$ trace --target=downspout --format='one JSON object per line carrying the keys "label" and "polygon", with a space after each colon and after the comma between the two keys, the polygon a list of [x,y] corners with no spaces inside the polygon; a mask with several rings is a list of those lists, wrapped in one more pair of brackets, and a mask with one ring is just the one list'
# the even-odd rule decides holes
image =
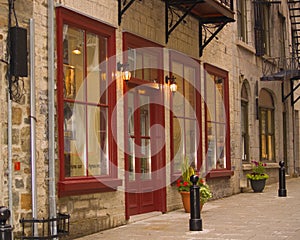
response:
{"label": "downspout", "polygon": [[[8,101],[7,106],[7,146],[7,159],[8,157],[7,162],[8,168],[7,166],[8,187],[8,206],[11,215],[9,221],[10,221],[10,225],[13,226],[14,220],[13,222],[14,217],[13,210],[13,206],[12,179],[12,128],[12,109],[11,88],[11,78],[10,67],[8,64],[7,69],[7,73],[6,75],[8,87],[7,85],[7,97]],[[10,26],[11,28],[11,14],[9,11],[8,16],[8,23],[7,44],[7,50],[6,48],[7,54],[7,65],[10,61],[11,41],[9,31]],[[12,234],[12,239],[13,237],[13,232]]]}
{"label": "downspout", "polygon": [[[35,39],[34,28],[35,24],[34,19],[30,19],[30,127],[30,132],[31,160],[31,170],[32,178],[31,176],[32,194],[32,216],[33,220],[38,218],[37,213],[37,189],[36,168],[36,117],[35,112],[36,114],[35,87],[35,55],[34,57],[35,49]],[[34,226],[34,236],[38,236],[38,228]]]}
{"label": "downspout", "polygon": [[[8,206],[11,214],[10,219],[10,225],[13,226],[13,218],[14,220],[13,211],[12,191],[12,102],[9,87],[7,92],[8,94]],[[10,74],[8,74],[9,78],[10,81]]]}
{"label": "downspout", "polygon": [[[55,86],[54,77],[54,21],[54,5],[53,0],[48,0],[48,132],[49,138],[48,142],[49,146],[49,218],[56,218],[56,199],[55,176],[55,138],[54,134],[55,130],[55,121],[54,116],[55,112],[54,99],[54,90]],[[56,236],[57,232],[57,228],[55,224],[51,226],[51,234]]]}

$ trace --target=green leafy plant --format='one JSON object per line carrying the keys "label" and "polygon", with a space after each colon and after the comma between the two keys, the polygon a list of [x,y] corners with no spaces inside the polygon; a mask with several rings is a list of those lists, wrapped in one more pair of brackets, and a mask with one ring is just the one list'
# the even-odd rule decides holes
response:
{"label": "green leafy plant", "polygon": [[252,163],[252,172],[247,174],[246,177],[249,179],[253,180],[257,180],[268,179],[269,177],[269,175],[265,173],[265,168],[267,165],[267,164],[260,161],[257,161],[253,160]]}
{"label": "green leafy plant", "polygon": [[[182,178],[177,180],[177,188],[179,192],[188,192],[190,191],[190,187],[194,184],[190,181],[190,177],[195,174],[194,168],[190,166],[189,162],[187,157],[186,157],[183,162],[181,168],[182,174]],[[205,203],[206,202],[211,198],[212,198],[212,194],[208,184],[207,184],[203,178],[199,178],[197,184],[200,188],[200,199],[201,203]]]}

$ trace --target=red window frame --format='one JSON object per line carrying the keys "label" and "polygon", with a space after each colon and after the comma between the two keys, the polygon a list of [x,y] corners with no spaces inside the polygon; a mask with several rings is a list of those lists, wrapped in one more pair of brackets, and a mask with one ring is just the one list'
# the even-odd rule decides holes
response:
{"label": "red window frame", "polygon": [[[104,177],[86,176],[88,177],[65,177],[64,160],[64,134],[63,121],[64,117],[63,106],[64,102],[63,91],[63,25],[66,24],[106,37],[108,41],[107,46],[107,51],[108,57],[114,56],[116,52],[116,45],[115,28],[70,10],[59,6],[56,10],[57,36],[57,103],[58,139],[58,153],[60,164],[58,187],[58,197],[100,192],[115,191],[117,186],[121,185],[122,181],[117,178],[117,146],[115,141],[112,136],[112,131],[111,126],[116,126],[116,122],[112,123],[112,115],[113,109],[116,103],[116,82],[111,78],[111,74],[107,74],[108,78],[109,86],[108,90],[109,94],[108,103],[108,134],[109,168],[110,170],[108,175]],[[108,72],[114,71],[115,67],[113,64],[108,64]]]}
{"label": "red window frame", "polygon": [[[196,116],[198,124],[198,128],[199,132],[198,134],[196,132],[196,137],[198,136],[198,146],[196,150],[197,157],[195,166],[196,170],[200,170],[203,161],[202,154],[202,129],[201,104],[201,86],[200,82],[201,77],[200,72],[200,62],[177,52],[172,51],[170,54],[169,67],[171,71],[170,76],[172,73],[172,60],[173,60],[185,66],[191,67],[195,69],[195,83],[196,87],[195,92],[196,96],[195,97]],[[174,158],[175,152],[174,154],[173,127],[173,114],[172,110],[173,106],[172,101],[173,96],[174,95],[170,94],[170,132],[171,162],[172,160],[171,169],[171,182],[175,181],[181,176],[181,172],[175,170],[174,164]],[[185,115],[183,119],[186,119]],[[185,79],[182,80],[185,82]]]}
{"label": "red window frame", "polygon": [[[207,63],[204,63],[205,77],[205,84],[204,89],[205,99],[208,93],[206,92],[207,84],[207,73],[216,76],[218,76],[224,79],[224,98],[223,98],[225,110],[226,124],[225,144],[226,168],[217,169],[213,169],[208,172],[206,178],[227,177],[229,177],[233,175],[233,171],[231,170],[230,137],[230,119],[229,114],[230,116],[229,109],[230,111],[229,100],[229,85],[228,72],[212,65]],[[205,144],[206,154],[208,151],[208,116],[208,109],[206,103],[205,106]]]}

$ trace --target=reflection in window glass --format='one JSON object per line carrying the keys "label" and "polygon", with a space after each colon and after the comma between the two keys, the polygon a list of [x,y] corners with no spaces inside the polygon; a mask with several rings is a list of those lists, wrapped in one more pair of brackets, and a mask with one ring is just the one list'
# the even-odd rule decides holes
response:
{"label": "reflection in window glass", "polygon": [[173,124],[172,128],[173,134],[173,171],[179,173],[181,170],[182,159],[186,158],[187,156],[192,166],[196,169],[198,168],[197,163],[197,133],[198,129],[196,111],[196,91],[195,87],[196,75],[196,68],[177,61],[173,60],[171,64],[171,68],[172,74],[176,79],[177,86],[177,90],[176,94],[172,95],[172,106]]}
{"label": "reflection in window glass", "polygon": [[68,25],[64,25],[64,31],[65,33],[63,41],[63,53],[64,75],[64,97],[70,99],[80,98],[82,101],[82,95],[78,95],[79,90],[82,86],[83,82],[83,73],[84,51],[83,44],[84,34],[82,30],[75,28],[69,27]]}
{"label": "reflection in window glass", "polygon": [[134,181],[135,179],[135,154],[134,141],[134,137],[129,137],[128,146],[128,160],[129,168],[128,166],[129,181]]}
{"label": "reflection in window glass", "polygon": [[206,100],[207,108],[206,112],[207,138],[207,165],[208,169],[224,169],[227,167],[226,160],[226,149],[225,145],[226,139],[226,116],[224,102],[225,78],[211,73],[208,76],[205,92],[206,94]]}
{"label": "reflection in window glass", "polygon": [[107,87],[107,67],[105,61],[107,58],[107,38],[81,29],[75,28],[66,24],[64,25],[63,46],[64,79],[64,117],[65,121],[64,128],[64,140],[65,174],[66,177],[93,176],[109,175],[108,150],[108,102],[106,89]]}
{"label": "reflection in window glass", "polygon": [[[86,176],[86,165],[84,160],[85,158],[85,147],[86,143],[85,139],[80,138],[80,136],[85,136],[86,132],[86,122],[84,117],[82,118],[79,116],[83,116],[86,107],[80,104],[73,105],[75,104],[65,103],[64,106],[64,111],[65,116],[64,125],[64,145],[65,167],[65,173],[67,177],[76,176]],[[78,128],[78,122],[80,122],[81,128]]]}
{"label": "reflection in window glass", "polygon": [[132,77],[135,78],[142,80],[153,82],[154,81],[158,81],[158,73],[157,69],[159,69],[158,54],[153,52],[154,51],[148,51],[144,49],[135,49],[129,48],[127,54],[128,52],[128,59],[129,69],[133,71],[130,72],[132,73]]}
{"label": "reflection in window glass", "polygon": [[274,123],[274,119],[273,114],[274,116],[274,111],[275,110],[271,109],[260,108],[260,120],[259,118],[260,124],[260,137],[261,141],[260,144],[261,160],[274,161],[275,159],[275,150]]}
{"label": "reflection in window glass", "polygon": [[150,139],[142,139],[141,142],[141,155],[142,155],[140,159],[141,163],[141,179],[146,180],[151,179],[151,152]]}

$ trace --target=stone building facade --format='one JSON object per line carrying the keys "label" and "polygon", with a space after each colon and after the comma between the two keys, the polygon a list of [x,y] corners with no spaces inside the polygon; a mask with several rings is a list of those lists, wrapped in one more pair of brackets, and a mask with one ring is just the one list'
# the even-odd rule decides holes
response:
{"label": "stone building facade", "polygon": [[[183,15],[186,4],[176,5],[177,1],[145,0],[133,1],[95,0],[85,1],[63,0],[6,1],[0,0],[0,44],[1,54],[0,75],[1,113],[0,172],[4,180],[0,182],[1,205],[10,207],[12,213],[11,222],[16,240],[21,234],[21,219],[43,218],[54,217],[53,212],[70,214],[70,239],[125,224],[133,215],[155,211],[166,212],[181,208],[181,200],[174,183],[180,175],[180,161],[186,156],[190,156],[191,162],[211,187],[215,199],[238,193],[250,187],[245,175],[251,170],[251,160],[262,160],[267,163],[267,171],[270,175],[269,183],[278,182],[278,162],[285,160],[287,174],[297,177],[299,169],[299,106],[297,100],[297,90],[292,91],[298,84],[297,75],[290,75],[291,70],[299,70],[286,63],[294,56],[291,11],[286,1],[261,4],[246,0],[230,1],[204,0],[215,7],[214,12],[222,15],[219,24],[195,8],[175,28],[174,23]],[[32,60],[28,65],[29,77],[6,77],[10,66],[7,35],[9,26],[17,26],[27,29],[28,60]],[[72,112],[86,117],[83,125],[71,123],[71,131],[67,125],[71,116],[69,106]],[[175,75],[179,91],[171,93],[168,80]],[[128,66],[132,76],[128,83],[122,80],[120,74]],[[90,86],[83,81],[87,79],[93,83],[95,77],[108,82],[103,92],[101,81]],[[35,163],[36,169],[32,169],[32,138],[36,139]],[[102,149],[96,149],[98,158],[88,153],[95,140]],[[79,47],[82,53],[78,56],[72,55],[71,47]],[[35,97],[35,113],[32,117],[31,92]],[[75,104],[98,110],[89,111],[74,107]],[[132,141],[137,145],[135,152],[124,150],[130,148]],[[98,86],[105,98],[91,91]],[[262,10],[270,18],[262,19],[257,17]],[[33,118],[36,126],[35,135],[31,135]],[[32,36],[30,30],[30,19],[34,20]],[[34,77],[35,88],[31,89],[30,81]],[[100,123],[90,122],[90,115],[96,119]],[[174,29],[171,33],[165,36],[171,25]],[[145,178],[147,183],[142,183],[136,178]],[[92,136],[95,129],[100,133],[96,137]],[[53,89],[50,88],[51,76],[54,82]],[[51,26],[51,13],[53,13],[53,30]],[[30,45],[30,40],[34,39],[34,49]],[[85,85],[85,90],[80,92],[79,87]],[[274,64],[275,59],[280,59],[279,65]],[[129,120],[133,116],[132,130]],[[12,84],[10,96],[8,83]],[[215,36],[211,37],[211,33],[217,30]],[[223,103],[216,108],[217,101]],[[79,162],[76,154],[83,158]],[[33,197],[33,187],[37,193]],[[188,110],[182,113],[181,107]],[[78,150],[72,149],[74,143]],[[84,145],[84,150],[78,151]]]}

